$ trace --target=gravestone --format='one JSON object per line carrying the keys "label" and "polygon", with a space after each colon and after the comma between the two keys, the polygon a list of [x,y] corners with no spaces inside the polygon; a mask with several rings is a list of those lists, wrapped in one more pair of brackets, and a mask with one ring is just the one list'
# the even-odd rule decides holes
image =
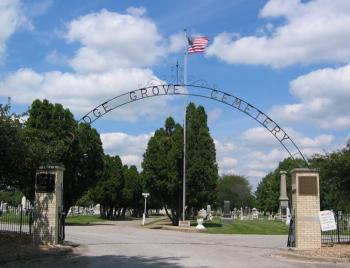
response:
{"label": "gravestone", "polygon": [[206,220],[210,220],[211,221],[213,217],[212,218],[211,207],[210,205],[207,205],[207,211],[206,209],[207,215],[206,216]]}
{"label": "gravestone", "polygon": [[34,219],[33,230],[34,241],[38,243],[53,245],[59,243],[59,225],[60,215],[63,210],[62,201],[63,203],[63,176],[64,168],[57,166],[52,166],[48,167],[41,167],[36,175],[35,194]]}
{"label": "gravestone", "polygon": [[100,204],[96,204],[98,205],[95,205],[94,209],[93,207],[94,215],[100,215]]}
{"label": "gravestone", "polygon": [[251,219],[254,219],[252,220],[257,219],[258,219],[259,215],[259,214],[256,208],[253,208],[251,214]]}
{"label": "gravestone", "polygon": [[230,201],[224,201],[224,207],[223,216],[221,217],[221,221],[224,223],[232,223],[233,221],[232,212],[231,214],[230,207]]}

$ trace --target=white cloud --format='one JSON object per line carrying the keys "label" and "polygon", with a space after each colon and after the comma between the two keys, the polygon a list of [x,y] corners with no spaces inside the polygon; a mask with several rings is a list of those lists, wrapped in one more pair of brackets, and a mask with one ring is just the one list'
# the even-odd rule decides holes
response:
{"label": "white cloud", "polygon": [[130,6],[132,7],[128,7],[126,10],[127,13],[135,17],[141,17],[146,14],[146,9],[143,7],[136,7]]}
{"label": "white cloud", "polygon": [[273,149],[270,151],[266,153],[262,151],[252,151],[248,154],[245,156],[246,166],[249,170],[257,172],[258,171],[262,172],[263,171],[270,171],[274,170],[277,166],[278,162],[282,161],[285,158],[289,156],[287,152],[279,148],[280,149]]}
{"label": "white cloud", "polygon": [[[130,69],[116,69],[110,72],[94,74],[86,74],[64,73],[57,71],[38,73],[30,69],[21,69],[5,77],[3,81],[0,81],[0,89],[1,95],[10,96],[15,103],[29,104],[36,98],[42,99],[46,98],[53,102],[61,103],[72,111],[81,115],[86,113],[95,107],[108,99],[133,89],[139,88],[146,81],[157,80],[152,71],[148,69],[128,68]],[[161,98],[152,98],[143,101],[142,105],[135,106],[131,104],[117,109],[114,115],[118,115],[115,119],[127,121],[134,121],[140,117],[153,117],[160,114],[160,111],[166,112],[167,102],[167,97]]]}
{"label": "white cloud", "polygon": [[217,139],[214,140],[216,151],[217,153],[223,155],[230,153],[232,153],[238,151],[240,149],[238,145],[237,145],[232,142],[227,142],[221,141]]}
{"label": "white cloud", "polygon": [[227,168],[231,168],[237,165],[238,161],[237,159],[230,157],[223,157],[219,162],[219,167],[223,169]]}
{"label": "white cloud", "polygon": [[142,159],[140,156],[136,155],[121,155],[120,157],[122,161],[122,163],[127,165],[130,166],[134,165],[139,169],[137,170],[141,171],[141,167]]}
{"label": "white cloud", "polygon": [[1,19],[0,36],[0,62],[4,61],[4,57],[6,50],[6,42],[11,35],[17,30],[21,27],[25,27],[32,30],[32,26],[30,22],[26,17],[23,12],[22,6],[19,0],[2,0],[0,3],[0,15]]}
{"label": "white cloud", "polygon": [[[54,50],[47,55],[46,60],[51,63],[60,65],[69,64],[74,68],[73,72],[52,71],[39,73],[29,68],[20,69],[4,77],[0,84],[0,96],[11,96],[14,103],[30,104],[35,98],[48,99],[52,102],[62,103],[80,117],[101,103],[122,93],[140,88],[156,81],[160,84],[165,82],[157,78],[149,68],[143,66],[149,66],[156,63],[167,51],[166,42],[158,32],[156,25],[152,20],[146,17],[146,8],[129,7],[124,14],[104,10],[82,16],[67,23],[67,32],[63,35],[67,42],[77,42],[81,44],[73,58],[68,58]],[[141,118],[149,118],[153,119],[160,116],[169,111],[169,97],[146,99],[141,105],[132,104],[118,108],[113,114],[115,119],[127,121],[135,121]]]}
{"label": "white cloud", "polygon": [[141,169],[142,156],[146,149],[147,144],[153,133],[137,135],[130,135],[126,133],[118,132],[114,132],[110,133],[102,133],[101,138],[105,152],[112,155],[119,155],[121,158],[124,164],[132,165],[136,165],[140,171]]}
{"label": "white cloud", "polygon": [[272,108],[271,115],[281,121],[286,122],[304,122],[311,123],[318,127],[326,129],[345,129],[350,127],[350,112],[349,108],[350,98],[350,64],[339,68],[327,68],[314,71],[299,77],[290,83],[290,92],[299,99],[299,102],[292,104],[276,106]]}
{"label": "white cloud", "polygon": [[184,32],[179,32],[175,34],[173,34],[169,37],[169,41],[168,52],[170,53],[174,53],[178,52],[185,51],[185,50],[187,43],[187,41]]}
{"label": "white cloud", "polygon": [[68,31],[65,37],[70,42],[78,42],[83,45],[77,52],[75,56],[70,62],[71,66],[78,72],[101,72],[115,68],[126,67],[140,67],[156,63],[159,58],[163,56],[166,50],[163,44],[163,38],[158,31],[156,26],[153,21],[144,16],[145,12],[145,8],[136,8],[132,7],[127,10],[129,14],[122,14],[114,12],[110,12],[104,9],[99,12],[88,14],[70,22],[67,26]]}
{"label": "white cloud", "polygon": [[222,109],[219,108],[215,108],[207,112],[208,120],[208,122],[209,124],[217,120],[222,114],[223,113]]}
{"label": "white cloud", "polygon": [[322,62],[338,62],[342,63],[350,61],[350,48],[348,44],[350,43],[350,1],[346,0],[319,0],[303,2],[299,0],[270,0],[260,12],[260,17],[269,20],[281,17],[285,19],[283,25],[276,25],[270,24],[265,28],[271,30],[261,36],[251,36],[239,37],[235,34],[224,32],[215,37],[213,43],[207,50],[207,54],[218,58],[228,63],[237,64],[269,65],[277,68],[297,64],[306,64]]}
{"label": "white cloud", "polygon": [[278,142],[271,133],[268,132],[265,128],[261,127],[257,127],[255,128],[251,128],[242,132],[240,136],[241,140],[249,144],[256,146],[262,147],[275,146]]}
{"label": "white cloud", "polygon": [[[286,132],[297,145],[301,150],[307,157],[311,157],[315,153],[320,153],[324,149],[330,149],[332,146],[335,139],[333,135],[326,134],[322,134],[311,138],[306,136],[299,132],[287,127],[285,130]],[[256,127],[244,131],[240,136],[241,140],[245,143],[242,144],[246,146],[249,145],[258,149],[269,148],[280,148],[280,145],[276,139],[265,128],[261,127]],[[294,153],[294,151],[291,152]]]}
{"label": "white cloud", "polygon": [[55,49],[53,50],[47,54],[46,59],[46,61],[52,64],[63,65],[67,65],[68,61],[68,60],[67,56],[61,54]]}

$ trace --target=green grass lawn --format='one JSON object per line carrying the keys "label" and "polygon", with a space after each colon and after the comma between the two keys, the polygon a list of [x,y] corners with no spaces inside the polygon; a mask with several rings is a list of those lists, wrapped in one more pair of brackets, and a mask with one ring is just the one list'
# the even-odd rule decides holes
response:
{"label": "green grass lawn", "polygon": [[[235,220],[232,224],[222,224],[219,218],[214,218],[212,222],[204,222],[204,226],[207,228],[206,233],[221,234],[258,234],[275,235],[288,234],[288,227],[285,223],[277,221],[259,220],[247,220],[243,221],[239,220]],[[190,222],[192,226],[196,226],[197,224],[195,220]]]}
{"label": "green grass lawn", "polygon": [[98,215],[78,215],[76,216],[70,216],[66,217],[65,222],[66,225],[84,225],[95,224],[93,223],[108,221],[105,219],[100,218]]}

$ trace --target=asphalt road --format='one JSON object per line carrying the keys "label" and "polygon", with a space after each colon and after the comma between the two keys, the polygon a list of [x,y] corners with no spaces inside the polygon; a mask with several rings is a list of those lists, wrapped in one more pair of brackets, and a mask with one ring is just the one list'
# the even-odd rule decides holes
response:
{"label": "asphalt road", "polygon": [[66,226],[66,239],[81,245],[74,250],[74,254],[38,259],[28,260],[24,262],[8,263],[8,267],[94,267],[138,267],[165,267],[169,268],[188,267],[270,267],[346,267],[345,263],[340,265],[329,263],[309,263],[272,257],[272,253],[279,249],[285,249],[287,236],[247,235],[219,235],[147,229],[138,226],[139,222],[122,222],[115,225]]}

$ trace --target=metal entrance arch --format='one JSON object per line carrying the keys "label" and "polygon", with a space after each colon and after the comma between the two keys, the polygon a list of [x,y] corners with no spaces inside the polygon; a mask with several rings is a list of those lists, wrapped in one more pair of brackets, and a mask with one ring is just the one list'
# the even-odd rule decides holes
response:
{"label": "metal entrance arch", "polygon": [[163,84],[159,85],[154,85],[133,90],[110,99],[97,106],[82,117],[79,121],[91,124],[107,113],[113,110],[133,102],[139,101],[145,99],[154,97],[175,95],[184,96],[194,96],[208,99],[222,103],[236,109],[252,118],[256,121],[274,136],[289,154],[291,158],[295,160],[296,156],[307,162],[301,151],[296,144],[284,130],[273,120],[269,116],[253,105],[242,99],[233,95],[217,89],[206,86],[198,85],[168,84]]}

